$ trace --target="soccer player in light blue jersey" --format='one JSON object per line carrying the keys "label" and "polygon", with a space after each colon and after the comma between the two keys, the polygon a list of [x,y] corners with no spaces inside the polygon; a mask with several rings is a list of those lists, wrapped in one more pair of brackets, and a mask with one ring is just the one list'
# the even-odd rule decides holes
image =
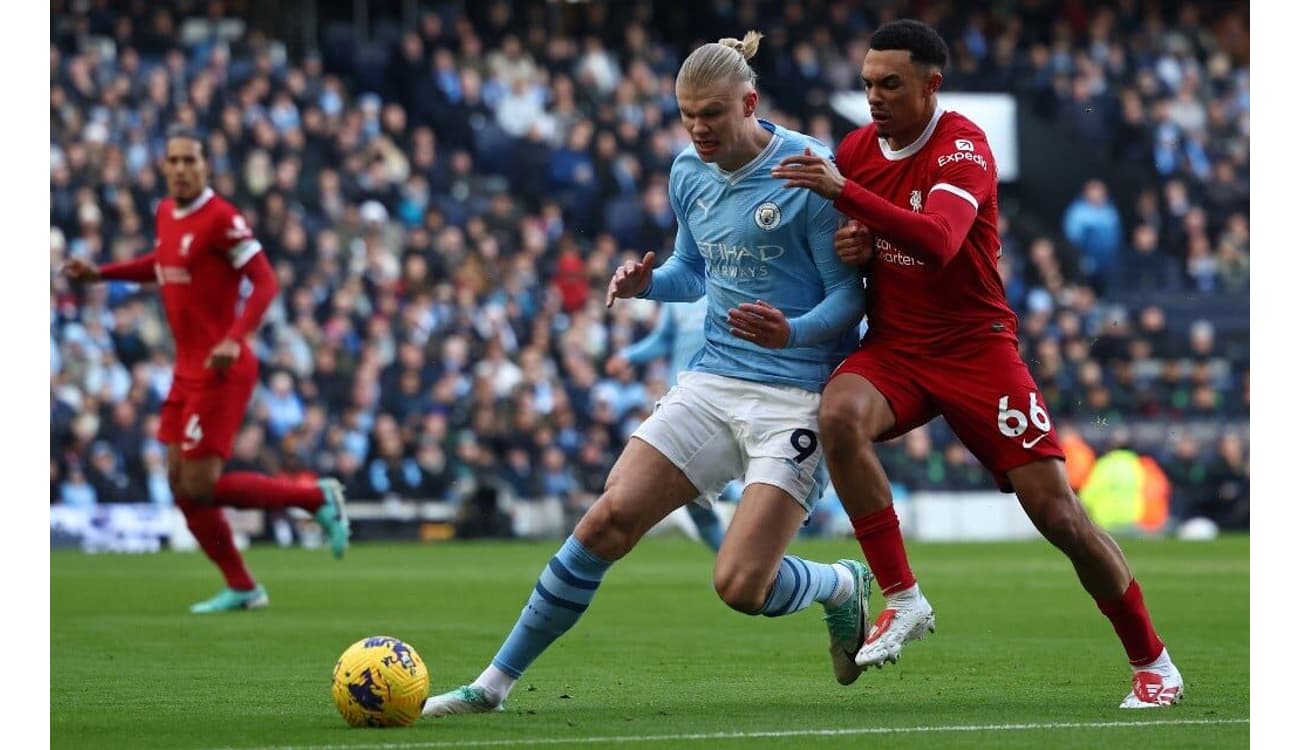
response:
{"label": "soccer player in light blue jersey", "polygon": [[784,553],[823,490],[817,420],[822,384],[855,344],[866,301],[857,272],[837,259],[832,242],[839,217],[829,202],[810,191],[788,191],[769,172],[785,156],[808,153],[829,154],[823,143],[756,118],[755,76],[748,63],[762,35],[750,31],[743,40],[726,39],[697,48],[682,65],[675,84],[681,118],[694,143],[675,159],[669,178],[669,197],[679,223],[674,255],[656,270],[652,252],[615,270],[606,299],[638,297],[685,302],[705,297],[704,345],[627,444],[607,479],[605,491],[543,570],[515,626],[483,673],[471,684],[428,699],[422,712],[429,717],[500,710],[519,677],[554,640],[569,630],[589,606],[608,568],[630,551],[642,535],[672,511],[693,501],[708,503],[731,479],[743,479],[744,491],[714,564],[714,587],[722,601],[742,613],[774,617],[796,613],[818,601],[825,609],[835,676],[843,685],[855,681],[862,670],[853,661],[863,639],[871,577],[865,565],[851,559],[823,565]]}
{"label": "soccer player in light blue jersey", "polygon": [[[676,384],[679,374],[687,370],[694,355],[702,349],[705,342],[704,325],[709,310],[707,298],[702,297],[692,302],[663,303],[660,308],[655,326],[644,338],[626,347],[607,361],[606,370],[611,375],[619,375],[627,366],[644,364],[665,356],[669,357],[667,382],[670,387]],[[693,524],[701,540],[716,554],[720,549],[724,532],[722,523],[715,509],[704,503],[691,502],[685,505],[690,522],[682,521],[684,527]]]}
{"label": "soccer player in light blue jersey", "polygon": [[669,358],[667,383],[670,387],[676,384],[678,376],[688,369],[693,358],[706,345],[704,328],[709,309],[708,300],[702,296],[694,301],[669,303],[661,305],[654,328],[643,338],[625,347],[609,360],[607,370],[619,371],[627,364],[641,365],[665,356]]}

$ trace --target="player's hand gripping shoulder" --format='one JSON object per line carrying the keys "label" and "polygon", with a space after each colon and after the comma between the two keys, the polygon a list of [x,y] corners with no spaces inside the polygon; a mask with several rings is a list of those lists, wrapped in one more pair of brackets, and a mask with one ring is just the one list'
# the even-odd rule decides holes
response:
{"label": "player's hand gripping shoulder", "polygon": [[839,259],[847,265],[861,265],[870,261],[874,253],[874,237],[868,228],[856,220],[851,219],[834,233],[834,248]]}
{"label": "player's hand gripping shoulder", "polygon": [[786,157],[771,172],[772,176],[786,181],[783,188],[806,188],[831,201],[837,200],[843,192],[845,179],[831,160],[817,156],[809,148],[805,148],[804,154]]}
{"label": "player's hand gripping shoulder", "polygon": [[627,261],[618,267],[611,279],[607,292],[606,307],[611,308],[616,298],[633,298],[644,292],[649,285],[654,265],[655,253],[651,251],[645,253],[641,261]]}
{"label": "player's hand gripping shoulder", "polygon": [[62,268],[63,275],[73,281],[79,283],[85,283],[96,282],[100,280],[99,270],[95,265],[78,258],[72,258]]}
{"label": "player's hand gripping shoulder", "polygon": [[767,348],[777,349],[786,347],[790,340],[791,328],[783,312],[762,300],[758,300],[754,303],[743,303],[728,311],[728,322],[731,334],[745,340]]}

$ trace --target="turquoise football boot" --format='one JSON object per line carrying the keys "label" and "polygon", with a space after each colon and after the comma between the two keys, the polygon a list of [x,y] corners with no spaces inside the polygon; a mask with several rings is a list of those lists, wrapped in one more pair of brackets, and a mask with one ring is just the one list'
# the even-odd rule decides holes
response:
{"label": "turquoise football boot", "polygon": [[269,606],[269,597],[264,587],[259,584],[252,591],[241,591],[227,587],[211,598],[195,604],[190,607],[190,613],[202,614],[260,609]]}
{"label": "turquoise football boot", "polygon": [[504,710],[504,702],[497,700],[480,687],[469,685],[460,687],[448,692],[428,698],[423,705],[422,717],[439,717],[458,714],[499,712]]}
{"label": "turquoise football boot", "polygon": [[830,654],[834,673],[838,682],[843,685],[851,684],[858,678],[863,670],[854,660],[866,636],[866,623],[870,620],[869,607],[870,588],[873,577],[867,566],[857,560],[843,559],[834,563],[848,569],[853,577],[854,584],[852,593],[843,603],[833,607],[826,607],[825,621],[830,635]]}
{"label": "turquoise football boot", "polygon": [[317,480],[324,497],[324,502],[315,514],[315,518],[328,538],[333,556],[341,559],[349,546],[350,526],[345,507],[346,500],[343,485],[339,480],[332,478]]}

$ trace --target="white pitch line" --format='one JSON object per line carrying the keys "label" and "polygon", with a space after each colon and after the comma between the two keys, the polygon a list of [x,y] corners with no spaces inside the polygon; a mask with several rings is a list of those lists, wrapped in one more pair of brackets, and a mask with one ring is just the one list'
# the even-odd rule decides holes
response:
{"label": "white pitch line", "polygon": [[1042,723],[859,728],[707,733],[664,735],[643,735],[627,736],[523,738],[491,740],[423,741],[396,743],[273,746],[250,748],[221,748],[217,750],[404,750],[452,748],[511,747],[577,744],[703,741],[719,740],[897,734],[960,732],[993,732],[1075,729],[1141,728],[1159,726],[1222,725],[1248,724],[1249,718],[1229,719],[1199,719],[1116,722]]}

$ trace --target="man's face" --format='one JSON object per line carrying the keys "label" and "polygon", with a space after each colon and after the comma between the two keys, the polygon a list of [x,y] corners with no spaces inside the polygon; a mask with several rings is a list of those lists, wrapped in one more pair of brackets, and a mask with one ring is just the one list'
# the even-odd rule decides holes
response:
{"label": "man's face", "polygon": [[187,203],[197,197],[207,184],[207,166],[199,141],[186,137],[175,137],[167,140],[164,169],[169,194],[179,202]]}
{"label": "man's face", "polygon": [[911,134],[913,130],[923,129],[926,123],[926,108],[942,80],[942,76],[930,66],[914,64],[911,59],[911,52],[906,50],[871,50],[866,53],[861,71],[862,80],[867,96],[872,120],[876,125],[880,137],[892,138]]}
{"label": "man's face", "polygon": [[702,88],[678,85],[677,96],[682,124],[690,135],[699,156],[704,162],[729,164],[735,161],[733,155],[739,145],[743,124],[747,117],[753,114],[757,104],[757,93],[732,83],[721,83]]}

